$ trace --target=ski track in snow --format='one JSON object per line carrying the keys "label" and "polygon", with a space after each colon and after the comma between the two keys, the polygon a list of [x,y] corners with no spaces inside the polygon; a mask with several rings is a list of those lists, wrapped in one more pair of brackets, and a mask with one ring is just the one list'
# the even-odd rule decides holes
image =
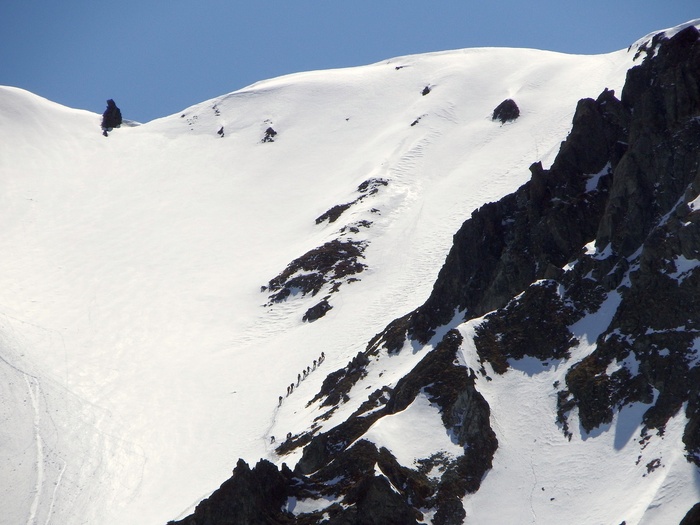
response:
{"label": "ski track in snow", "polygon": [[[36,378],[29,378],[25,373],[24,377],[30,397],[32,407],[34,411],[34,421],[33,421],[36,452],[36,482],[34,498],[30,509],[30,513],[27,521],[27,525],[35,525],[37,522],[37,512],[43,493],[45,480],[44,469],[44,445],[40,429],[41,417],[39,403],[39,399],[41,392],[41,388]],[[49,506],[53,508],[53,500]]]}
{"label": "ski track in snow", "polygon": [[[55,451],[48,451],[43,435],[44,420],[43,413],[48,413],[45,408],[46,404],[46,397],[41,385],[39,378],[22,370],[0,356],[0,360],[20,375],[23,379],[30,402],[33,414],[32,427],[33,436],[35,484],[32,493],[32,500],[28,510],[27,525],[50,524],[57,496],[67,464],[62,458],[55,455]],[[51,468],[46,465],[50,454],[55,457],[62,464],[53,484],[53,489],[48,494],[47,483],[47,471]],[[59,431],[49,415],[47,424],[55,434]],[[45,520],[41,520],[41,512],[46,514]]]}
{"label": "ski track in snow", "polygon": [[[47,477],[46,472],[49,468],[46,464],[48,459],[48,452],[42,434],[42,400],[45,404],[45,397],[39,379],[25,374],[24,378],[27,384],[35,417],[33,424],[36,444],[36,459],[37,471],[36,492],[32,507],[28,524],[39,523],[37,512],[40,503],[48,498],[48,504],[41,505],[45,508],[47,507],[45,525],[50,524],[56,502],[56,498],[67,464],[62,458],[56,457],[61,464],[60,470],[53,483],[53,490],[47,495]],[[54,422],[50,421],[51,426],[57,432]],[[56,456],[53,450],[51,455]]]}
{"label": "ski track in snow", "polygon": [[[31,413],[31,445],[15,458],[7,458],[9,465],[14,465],[18,459],[20,463],[31,448],[34,479],[31,489],[27,491],[27,505],[25,518],[12,514],[0,517],[0,524],[13,525],[20,520],[28,525],[48,525],[64,522],[66,512],[82,515],[88,524],[98,518],[91,510],[83,511],[86,503],[95,502],[95,497],[81,486],[87,481],[103,485],[114,472],[110,462],[118,459],[117,455],[108,454],[110,449],[116,451],[133,449],[134,445],[100,429],[97,421],[81,420],[71,427],[68,434],[66,425],[59,426],[54,418],[67,416],[73,418],[85,410],[99,410],[97,407],[78,399],[63,387],[47,377],[42,378],[21,351],[28,343],[44,336],[58,350],[65,349],[61,334],[51,329],[27,322],[3,313],[0,347],[5,355],[0,355],[0,361],[19,379],[18,383],[9,382],[10,392],[29,401],[27,405]],[[85,439],[86,448],[76,457],[73,447],[80,446],[76,438]],[[129,487],[126,477],[122,482],[123,497],[127,497]],[[103,419],[108,420],[112,415],[103,412]],[[23,338],[31,332],[35,333],[28,340]],[[71,494],[77,488],[79,493]],[[130,467],[123,472],[131,471]],[[104,515],[104,511],[96,513]]]}

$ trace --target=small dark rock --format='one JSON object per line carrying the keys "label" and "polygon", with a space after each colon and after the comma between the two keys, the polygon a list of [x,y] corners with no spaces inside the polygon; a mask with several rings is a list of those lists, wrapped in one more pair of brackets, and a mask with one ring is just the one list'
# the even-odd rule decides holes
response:
{"label": "small dark rock", "polygon": [[268,127],[265,132],[265,135],[261,141],[261,142],[265,143],[266,142],[274,142],[274,138],[278,133],[272,127]]}
{"label": "small dark rock", "polygon": [[493,110],[492,120],[499,120],[503,123],[510,121],[516,120],[520,115],[520,111],[516,103],[511,99],[506,99]]}
{"label": "small dark rock", "polygon": [[121,127],[122,121],[122,117],[120,109],[116,105],[113,99],[109,99],[107,102],[107,107],[103,114],[101,126],[103,130],[103,134],[107,136],[106,132],[112,131],[112,129]]}
{"label": "small dark rock", "polygon": [[322,317],[333,308],[328,302],[326,297],[323,300],[307,310],[302,319],[304,321],[312,322]]}
{"label": "small dark rock", "polygon": [[327,220],[331,223],[335,222],[342,214],[345,211],[351,207],[357,201],[354,201],[349,203],[341,204],[334,206],[325,212],[317,218],[314,223],[319,224]]}
{"label": "small dark rock", "polygon": [[361,193],[367,193],[370,195],[377,193],[379,191],[379,187],[384,186],[388,186],[388,180],[380,178],[370,178],[365,181],[358,186],[357,191]]}

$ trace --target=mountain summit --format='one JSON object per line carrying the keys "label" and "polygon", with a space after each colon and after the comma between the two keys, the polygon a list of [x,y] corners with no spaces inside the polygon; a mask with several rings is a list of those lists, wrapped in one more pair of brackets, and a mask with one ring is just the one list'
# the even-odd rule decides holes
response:
{"label": "mountain summit", "polygon": [[471,49],[398,58],[360,68],[304,73],[268,80],[140,126],[115,129],[107,141],[100,135],[100,115],[65,108],[15,88],[0,88],[0,179],[3,185],[2,280],[0,368],[4,393],[2,444],[4,523],[351,524],[567,523],[696,523],[700,514],[700,411],[698,387],[700,238],[700,20],[647,36],[621,52],[589,57],[519,49]]}

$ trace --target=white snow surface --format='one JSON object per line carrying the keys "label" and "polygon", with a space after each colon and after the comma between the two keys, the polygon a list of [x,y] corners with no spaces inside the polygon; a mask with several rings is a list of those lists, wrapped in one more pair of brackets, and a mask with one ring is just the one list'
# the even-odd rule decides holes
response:
{"label": "white snow surface", "polygon": [[[252,464],[261,458],[293,466],[300,453],[278,458],[269,439],[309,430],[319,406],[305,407],[329,372],[341,368],[391,321],[425,301],[458,228],[476,207],[512,192],[529,179],[528,165],[540,159],[548,167],[568,132],[577,101],[610,88],[619,94],[634,51],[594,56],[574,56],[534,50],[489,48],[460,50],[397,58],[364,67],[296,74],[266,81],[139,126],[116,129],[106,138],[99,133],[100,115],[67,108],[14,87],[0,87],[0,364],[0,525],[159,524],[185,516],[228,477],[239,456]],[[553,381],[564,379],[555,366],[537,373],[517,370],[478,385],[490,404],[500,448],[479,492],[464,499],[472,523],[672,523],[698,499],[699,475],[682,458],[683,415],[676,417],[663,438],[652,438],[641,462],[632,421],[641,408],[625,408],[613,424],[591,437],[575,433],[570,443],[556,426]],[[369,268],[329,298],[333,309],[319,321],[302,323],[302,314],[323,296],[296,298],[269,307],[262,287],[296,257],[338,236],[340,227],[362,220],[373,221],[353,238],[368,241],[364,262]],[[454,446],[434,409],[422,395],[404,412],[379,421],[366,436],[406,461]],[[327,429],[349,415],[375,388],[394,384],[430,350],[409,348],[396,357],[385,356],[323,427]],[[389,184],[349,209],[334,223],[315,224],[315,218],[330,208],[358,198],[357,185],[370,178],[384,178]],[[519,120],[503,125],[490,119],[494,107],[512,97],[522,110]],[[278,397],[322,351],[327,357],[278,407]],[[643,477],[648,460],[663,456],[663,467]],[[466,365],[475,360],[468,336],[462,348]],[[279,132],[272,143],[260,142],[268,126]]]}
{"label": "white snow surface", "polygon": [[[415,467],[417,460],[427,458],[437,452],[441,452],[451,457],[458,457],[463,454],[463,448],[459,446],[442,424],[439,408],[431,404],[426,395],[422,393],[404,411],[380,419],[363,435],[363,439],[368,439],[380,447],[386,447],[397,459],[403,465]],[[397,439],[403,435],[405,439]]]}

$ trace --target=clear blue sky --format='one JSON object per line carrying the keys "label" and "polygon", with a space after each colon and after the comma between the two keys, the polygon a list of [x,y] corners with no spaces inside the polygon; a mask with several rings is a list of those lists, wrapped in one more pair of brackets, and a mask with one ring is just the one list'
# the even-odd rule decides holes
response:
{"label": "clear blue sky", "polygon": [[674,26],[700,16],[699,0],[531,0],[527,2],[487,0],[272,0],[254,3],[232,0],[34,0],[0,0],[0,84],[21,87],[62,104],[102,113],[107,98],[115,99],[125,117],[143,122],[177,112],[191,105],[246,86],[260,80],[294,72],[368,64],[401,55],[480,46],[529,47],[586,55],[620,50],[651,31]]}

